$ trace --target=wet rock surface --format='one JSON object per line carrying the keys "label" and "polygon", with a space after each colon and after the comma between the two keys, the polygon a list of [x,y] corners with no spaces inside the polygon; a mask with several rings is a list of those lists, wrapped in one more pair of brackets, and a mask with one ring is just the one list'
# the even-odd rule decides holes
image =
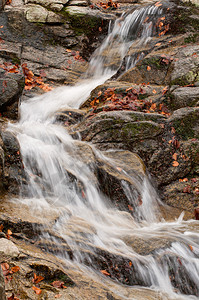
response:
{"label": "wet rock surface", "polygon": [[[63,124],[75,138],[81,137],[87,144],[76,140],[76,155],[95,171],[96,178],[91,178],[99,187],[100,191],[109,197],[111,204],[124,211],[132,212],[141,203],[139,185],[146,173],[145,165],[152,175],[162,200],[175,210],[175,214],[165,209],[166,218],[173,220],[178,217],[181,211],[186,210],[186,219],[193,218],[194,208],[199,206],[199,142],[199,126],[198,122],[199,110],[198,72],[199,64],[198,58],[199,54],[196,7],[182,8],[182,14],[176,14],[166,35],[152,38],[151,42],[140,48],[136,46],[130,47],[126,58],[143,56],[135,67],[125,72],[126,59],[122,64],[115,78],[96,88],[79,110],[69,109],[57,113],[55,122]],[[45,250],[57,254],[57,243],[49,243],[45,235],[60,217],[60,210],[49,211],[45,210],[33,212],[25,205],[19,202],[11,202],[4,198],[5,194],[18,196],[20,183],[27,184],[22,164],[19,146],[14,135],[6,131],[7,121],[17,119],[19,101],[25,101],[34,94],[39,94],[63,84],[74,84],[88,68],[88,53],[96,48],[102,38],[98,34],[107,32],[107,20],[114,19],[116,14],[121,14],[122,10],[105,13],[101,10],[92,9],[86,1],[49,0],[43,1],[38,0],[14,1],[10,5],[6,5],[1,16],[3,42],[0,49],[0,88],[2,92],[0,96],[0,185],[1,197],[0,222],[4,227],[0,235],[0,245],[1,263],[9,263],[9,270],[16,265],[20,267],[11,280],[6,278],[6,294],[9,298],[13,294],[24,299],[36,299],[36,293],[32,288],[35,283],[34,273],[45,278],[37,286],[41,290],[40,299],[80,299],[102,299],[121,300],[120,292],[113,283],[107,283],[103,274],[101,283],[86,276],[81,271],[73,270],[70,263],[64,264]],[[85,234],[93,234],[94,229],[76,218],[68,226],[68,236],[75,230],[86,258],[86,248],[91,249],[90,256],[95,260],[96,271],[103,270],[109,273],[112,279],[128,285],[146,285],[137,274],[135,263],[127,258],[109,253],[100,248],[92,249],[86,243]],[[133,236],[126,238],[127,244],[140,255],[156,255],[157,251],[163,252],[160,262],[167,264],[174,287],[185,294],[197,294],[197,288],[187,275],[185,269],[179,262],[179,256],[171,257],[163,251],[172,245],[173,240],[149,238],[143,239]],[[164,299],[158,292],[127,287],[124,292],[127,299]],[[51,230],[52,236],[60,242],[59,254],[72,258],[73,254],[69,246]],[[123,187],[124,182],[129,186],[136,199],[134,208],[130,204]],[[105,94],[108,88],[119,97],[118,107],[112,106],[112,100]],[[186,18],[188,10],[190,23],[174,33],[175,27]],[[0,299],[5,300],[4,283],[0,267]],[[102,151],[103,158],[90,146],[89,141]],[[67,289],[51,285],[55,281],[63,282]],[[189,285],[191,289],[175,280],[178,276]],[[81,182],[77,182],[77,190],[83,195]],[[7,235],[8,229],[12,231],[10,240]],[[129,99],[136,102],[129,107]],[[5,4],[3,0],[0,4],[2,10]],[[92,262],[84,260],[89,267]],[[76,180],[69,170],[72,180]],[[137,182],[131,180],[137,176]],[[25,83],[27,87],[22,94]],[[114,64],[118,63],[116,56]],[[78,228],[84,228],[83,232]]]}

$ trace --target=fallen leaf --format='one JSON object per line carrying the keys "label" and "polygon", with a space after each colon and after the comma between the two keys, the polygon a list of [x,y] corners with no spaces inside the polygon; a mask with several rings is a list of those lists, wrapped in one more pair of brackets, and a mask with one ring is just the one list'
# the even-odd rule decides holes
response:
{"label": "fallen leaf", "polygon": [[12,231],[9,229],[8,228],[7,233],[8,235],[12,235]]}
{"label": "fallen leaf", "polygon": [[197,179],[195,178],[191,178],[191,181],[194,183],[198,182],[197,181]]}
{"label": "fallen leaf", "polygon": [[179,166],[179,163],[177,161],[173,161],[172,165],[175,167]]}
{"label": "fallen leaf", "polygon": [[19,266],[15,266],[11,268],[11,272],[14,273],[18,272],[20,269],[20,267]]}
{"label": "fallen leaf", "polygon": [[158,93],[157,92],[154,88],[153,93],[154,94]]}
{"label": "fallen leaf", "polygon": [[177,155],[179,154],[176,153],[175,152],[172,156],[175,161],[177,160]]}
{"label": "fallen leaf", "polygon": [[55,287],[58,288],[66,288],[66,286],[64,286],[64,282],[59,281],[55,281],[51,284]]}
{"label": "fallen leaf", "polygon": [[161,45],[161,44],[162,43],[158,43],[154,45],[157,47]]}
{"label": "fallen leaf", "polygon": [[55,298],[60,298],[61,296],[61,294],[57,294],[56,296],[55,294]]}
{"label": "fallen leaf", "polygon": [[151,69],[151,67],[149,66],[147,66],[147,71],[150,71]]}
{"label": "fallen leaf", "polygon": [[132,266],[132,262],[130,260],[129,264],[130,268]]}
{"label": "fallen leaf", "polygon": [[42,291],[41,290],[41,289],[34,286],[32,288],[38,296],[39,295],[40,295]]}
{"label": "fallen leaf", "polygon": [[36,273],[33,274],[34,280],[33,278],[33,283],[37,284],[38,283],[44,279],[44,277],[39,275],[38,277],[36,274]]}
{"label": "fallen leaf", "polygon": [[190,249],[193,253],[193,248],[190,244],[189,247]]}
{"label": "fallen leaf", "polygon": [[101,273],[107,276],[110,276],[110,272],[109,274],[106,270],[100,270]]}
{"label": "fallen leaf", "polygon": [[0,232],[2,232],[4,226],[3,225],[2,223],[0,226]]}
{"label": "fallen leaf", "polygon": [[187,186],[183,189],[183,193],[190,193],[191,192],[191,188],[189,184],[188,186]]}
{"label": "fallen leaf", "polygon": [[131,211],[133,211],[134,210],[132,206],[128,205],[128,209]]}

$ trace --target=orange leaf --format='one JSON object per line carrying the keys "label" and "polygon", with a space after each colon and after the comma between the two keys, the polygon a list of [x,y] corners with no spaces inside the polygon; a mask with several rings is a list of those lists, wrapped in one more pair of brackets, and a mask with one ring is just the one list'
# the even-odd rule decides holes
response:
{"label": "orange leaf", "polygon": [[177,161],[173,161],[172,165],[175,167],[179,166],[179,163]]}
{"label": "orange leaf", "polygon": [[176,153],[175,152],[172,156],[175,161],[177,160],[177,155],[179,154]]}
{"label": "orange leaf", "polygon": [[110,276],[110,272],[109,274],[106,270],[100,270],[101,273],[107,276]]}
{"label": "orange leaf", "polygon": [[132,266],[132,262],[130,260],[129,264],[130,268]]}
{"label": "orange leaf", "polygon": [[20,267],[19,266],[15,266],[11,268],[11,272],[14,273],[18,272],[20,269]]}
{"label": "orange leaf", "polygon": [[3,225],[2,223],[0,226],[0,232],[2,232],[4,226]]}
{"label": "orange leaf", "polygon": [[32,288],[38,296],[39,295],[40,295],[42,291],[41,290],[41,289],[34,286]]}
{"label": "orange leaf", "polygon": [[193,250],[193,248],[190,244],[189,247],[192,252]]}
{"label": "orange leaf", "polygon": [[44,279],[44,277],[42,276],[37,276],[34,272],[33,277],[34,277],[33,282],[37,284],[38,283]]}
{"label": "orange leaf", "polygon": [[159,43],[155,44],[155,46],[160,46],[161,44],[162,43]]}
{"label": "orange leaf", "polygon": [[55,298],[60,298],[61,296],[61,294],[57,294],[56,293]]}
{"label": "orange leaf", "polygon": [[8,228],[7,233],[8,235],[12,235],[12,231],[9,229]]}
{"label": "orange leaf", "polygon": [[101,33],[102,29],[100,26],[98,29]]}
{"label": "orange leaf", "polygon": [[151,67],[149,66],[147,66],[147,71],[150,71],[151,69]]}
{"label": "orange leaf", "polygon": [[158,93],[157,92],[154,88],[153,93],[154,94]]}

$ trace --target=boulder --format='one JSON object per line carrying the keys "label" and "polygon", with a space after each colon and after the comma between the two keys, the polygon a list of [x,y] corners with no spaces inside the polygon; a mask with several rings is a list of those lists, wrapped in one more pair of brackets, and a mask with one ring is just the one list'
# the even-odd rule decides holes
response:
{"label": "boulder", "polygon": [[199,87],[181,87],[175,89],[168,95],[166,95],[170,97],[169,98],[168,104],[171,109],[174,110],[188,106],[198,106],[197,104],[199,100]]}
{"label": "boulder", "polygon": [[164,116],[156,114],[147,114],[139,112],[119,111],[112,111],[110,112],[102,112],[98,114],[91,118],[87,118],[79,125],[74,128],[80,132],[83,139],[87,141],[91,141],[94,143],[122,143],[126,146],[132,144],[136,141],[142,139],[142,140],[147,139],[158,136],[162,131],[162,127],[156,121],[164,121]]}
{"label": "boulder", "polygon": [[15,258],[19,256],[20,253],[18,247],[11,241],[5,238],[1,238],[0,241],[0,262],[2,262],[6,260],[11,258]]}
{"label": "boulder", "polygon": [[169,123],[175,128],[176,132],[181,139],[186,140],[195,138],[198,139],[199,137],[199,117],[198,119],[199,111],[199,107],[192,107],[194,108],[188,107],[184,107],[186,108],[181,108],[175,111],[174,112],[168,120]]}
{"label": "boulder", "polygon": [[26,5],[25,12],[26,19],[30,22],[35,22],[46,23],[47,18],[48,14],[48,10],[43,7],[39,5],[35,5],[29,4],[31,5]]}
{"label": "boulder", "polygon": [[179,50],[172,63],[172,70],[170,79],[172,85],[179,85],[183,86],[191,84],[197,84],[199,81],[199,76],[198,72],[199,68],[199,46],[197,45],[190,45],[192,46],[187,46],[180,49]]}
{"label": "boulder", "polygon": [[163,188],[161,192],[162,192],[164,202],[168,205],[172,207],[179,208],[182,210],[184,210],[188,211],[192,213],[192,217],[194,217],[194,209],[199,206],[199,177],[189,178],[191,179],[185,178],[182,177],[180,180],[171,183]]}
{"label": "boulder", "polygon": [[42,6],[33,4],[27,4],[25,8],[25,14],[26,18],[29,22],[38,23],[36,22],[43,23],[64,23],[64,19],[62,15],[60,15],[48,10]]}
{"label": "boulder", "polygon": [[1,267],[0,268],[0,299],[2,300],[6,300],[5,289],[4,278]]}

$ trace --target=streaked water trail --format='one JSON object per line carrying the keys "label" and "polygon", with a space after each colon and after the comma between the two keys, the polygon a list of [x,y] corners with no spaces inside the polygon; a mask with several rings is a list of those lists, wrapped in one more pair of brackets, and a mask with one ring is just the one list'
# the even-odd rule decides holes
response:
{"label": "streaked water trail", "polygon": [[[124,265],[128,262],[128,271],[123,270],[124,281],[118,278],[118,281],[132,285],[142,286],[157,290],[166,295],[167,299],[196,299],[199,295],[199,231],[199,222],[192,220],[184,222],[182,217],[172,222],[167,222],[161,218],[159,208],[160,201],[157,196],[147,177],[141,178],[132,176],[121,168],[121,172],[135,183],[136,191],[134,195],[132,187],[124,181],[122,184],[124,192],[132,206],[140,193],[142,200],[141,205],[136,208],[134,217],[125,211],[117,210],[108,198],[100,192],[92,169],[78,155],[79,147],[86,143],[74,141],[65,128],[55,122],[57,111],[69,108],[78,108],[88,97],[91,91],[97,86],[103,83],[117,71],[131,44],[139,38],[140,45],[147,42],[154,33],[154,29],[157,18],[162,15],[162,9],[155,6],[148,6],[136,10],[123,16],[115,22],[107,37],[100,48],[96,50],[91,60],[89,69],[84,79],[74,86],[61,87],[50,92],[21,103],[20,110],[20,121],[16,124],[10,124],[9,129],[16,134],[19,142],[28,184],[24,187],[26,193],[18,200],[30,205],[33,213],[47,209],[57,209],[61,216],[48,232],[44,232],[42,238],[48,240],[59,249],[60,243],[59,236],[63,239],[72,254],[73,264],[85,269],[87,265],[92,265],[95,270],[95,258],[101,253],[111,254],[116,261],[121,261]],[[95,157],[100,159],[114,167],[119,163],[107,155],[98,151],[93,145],[87,145]],[[68,252],[64,249],[59,251],[59,255],[64,259],[70,259]],[[131,58],[126,67],[130,67],[136,63],[135,59]],[[150,244],[151,252],[144,252],[146,245]],[[148,16],[150,21],[145,21]],[[197,296],[188,296],[192,294]]]}

